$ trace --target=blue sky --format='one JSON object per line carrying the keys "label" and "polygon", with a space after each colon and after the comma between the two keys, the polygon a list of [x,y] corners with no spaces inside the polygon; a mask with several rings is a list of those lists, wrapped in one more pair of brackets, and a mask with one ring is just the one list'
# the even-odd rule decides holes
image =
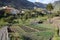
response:
{"label": "blue sky", "polygon": [[56,0],[30,0],[28,1],[35,2],[39,2],[47,4],[49,3],[53,3],[54,1],[58,1]]}

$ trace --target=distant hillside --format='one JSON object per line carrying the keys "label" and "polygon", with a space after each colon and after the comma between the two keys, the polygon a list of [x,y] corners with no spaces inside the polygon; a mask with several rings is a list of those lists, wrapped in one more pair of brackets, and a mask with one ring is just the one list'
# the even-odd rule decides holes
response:
{"label": "distant hillside", "polygon": [[30,2],[31,1],[23,0],[0,0],[0,6],[7,5],[11,5],[16,8],[20,9],[21,8],[33,8],[35,6],[41,8],[45,8],[45,5],[41,3],[36,3],[38,2],[34,3]]}
{"label": "distant hillside", "polygon": [[53,3],[54,9],[55,10],[57,11],[60,10],[60,1],[56,1]]}
{"label": "distant hillside", "polygon": [[45,8],[47,4],[45,4],[38,2],[33,3],[39,8]]}
{"label": "distant hillside", "polygon": [[34,4],[33,3],[26,0],[0,0],[0,4],[2,7],[2,3],[4,5],[12,5],[14,7],[19,8],[17,9],[22,8],[33,8],[34,6]]}

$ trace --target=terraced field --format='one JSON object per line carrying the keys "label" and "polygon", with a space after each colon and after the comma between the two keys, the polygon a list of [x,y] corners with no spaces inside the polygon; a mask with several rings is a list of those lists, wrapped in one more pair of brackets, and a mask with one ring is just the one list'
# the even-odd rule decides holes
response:
{"label": "terraced field", "polygon": [[[21,39],[21,40],[49,40],[53,38],[53,34],[55,34],[52,31],[46,31],[46,30],[43,30],[43,26],[41,30],[37,29],[38,28],[30,27],[30,26],[17,26],[15,25],[10,27],[10,28],[14,32],[8,34],[11,34],[11,36],[13,36],[13,39],[10,37],[11,39],[10,40],[14,40],[17,39],[17,40],[20,40]],[[50,30],[49,28],[48,30]],[[38,26],[41,27],[41,26]],[[42,30],[43,30],[43,31]]]}
{"label": "terraced field", "polygon": [[[15,34],[16,32],[19,33],[20,37],[19,38],[23,40],[49,40],[53,38],[54,32],[53,30],[52,32],[52,29],[55,30],[53,28],[51,29],[51,27],[46,27],[46,25],[44,26],[40,25],[42,26],[11,26],[11,30],[13,30]],[[44,30],[43,31],[43,29],[44,29]]]}
{"label": "terraced field", "polygon": [[32,40],[48,40],[52,39],[53,35],[53,33],[51,32],[45,31],[47,32],[43,31],[45,32],[33,32],[24,34],[25,39],[30,38]]}
{"label": "terraced field", "polygon": [[22,29],[26,32],[38,32],[40,31],[31,27],[25,26],[21,26]]}
{"label": "terraced field", "polygon": [[[47,23],[49,24],[42,23],[44,24],[31,24],[29,23],[28,25],[23,25],[25,26],[20,25],[22,26],[18,25],[16,27],[16,25],[11,27],[11,30],[13,30],[15,34],[17,32],[20,36],[19,35],[19,39],[24,40],[60,40],[59,37],[60,39],[60,37],[57,36],[57,28],[52,24]],[[25,23],[27,24],[29,22]]]}

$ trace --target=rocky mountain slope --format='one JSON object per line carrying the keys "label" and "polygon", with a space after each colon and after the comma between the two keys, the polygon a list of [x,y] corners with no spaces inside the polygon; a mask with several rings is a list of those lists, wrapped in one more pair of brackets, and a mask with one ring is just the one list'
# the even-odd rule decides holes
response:
{"label": "rocky mountain slope", "polygon": [[47,4],[45,4],[38,2],[33,3],[37,6],[35,7],[41,8],[45,8]]}
{"label": "rocky mountain slope", "polygon": [[53,3],[54,9],[54,10],[59,11],[60,9],[60,1],[56,1]]}
{"label": "rocky mountain slope", "polygon": [[36,3],[38,2],[34,3],[33,3],[27,0],[0,0],[0,6],[6,5],[10,5],[14,7],[19,9],[22,8],[34,8],[34,6],[37,7],[44,8],[45,6],[45,5],[41,3]]}

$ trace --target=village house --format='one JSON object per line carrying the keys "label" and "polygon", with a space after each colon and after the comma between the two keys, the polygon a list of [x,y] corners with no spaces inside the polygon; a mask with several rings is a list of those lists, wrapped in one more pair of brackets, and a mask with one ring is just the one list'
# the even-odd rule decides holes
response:
{"label": "village house", "polygon": [[5,11],[5,13],[17,14],[21,12],[20,11],[16,9],[11,7],[5,6],[6,7],[2,7]]}

